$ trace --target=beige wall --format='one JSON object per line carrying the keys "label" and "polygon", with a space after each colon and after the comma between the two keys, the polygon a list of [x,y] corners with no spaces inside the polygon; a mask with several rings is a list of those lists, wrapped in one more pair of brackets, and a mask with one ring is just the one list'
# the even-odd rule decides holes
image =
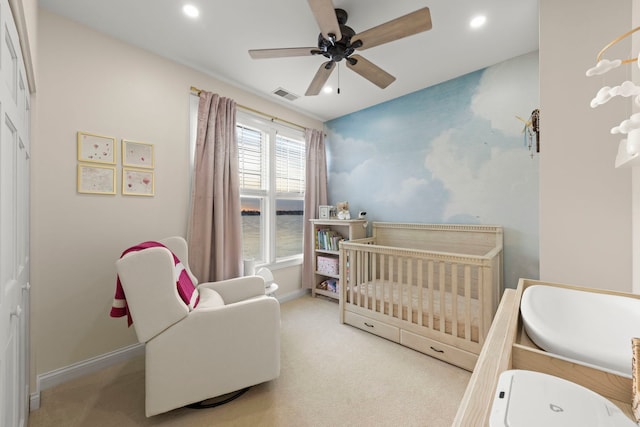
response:
{"label": "beige wall", "polygon": [[[188,150],[190,85],[206,89],[234,99],[239,103],[308,127],[322,128],[322,123],[193,70],[105,36],[40,8],[38,32],[38,92],[36,110],[38,121],[33,139],[31,252],[32,256],[32,377],[136,343],[134,329],[127,329],[125,319],[113,319],[109,317],[115,282],[114,262],[125,248],[140,241],[172,235],[184,235],[186,228],[189,173]],[[153,143],[156,156],[156,196],[151,198],[141,197],[82,195],[76,192],[76,131],[82,131]],[[296,267],[276,272],[276,279],[282,280],[280,296],[300,288],[300,268]]]}
{"label": "beige wall", "polygon": [[[632,292],[640,294],[640,167],[634,167],[632,171],[632,244],[633,248],[632,253]],[[636,28],[640,26],[640,0],[632,0],[632,27]],[[640,52],[640,34],[637,32],[633,34],[632,43],[632,52]],[[632,82],[640,82],[640,67],[632,67]],[[634,104],[632,112],[636,113],[640,111],[640,106]]]}
{"label": "beige wall", "polygon": [[[114,287],[113,262],[127,245],[161,235],[185,234],[188,173],[187,147],[189,86],[193,85],[234,98],[240,103],[306,126],[320,128],[321,123],[205,75],[97,33],[40,9],[37,36],[37,98],[33,114],[37,119],[32,140],[32,377],[136,342],[133,330],[127,330],[123,319],[108,318]],[[597,51],[612,38],[631,27],[631,6],[611,8],[606,2],[594,2],[541,0],[540,83],[541,88],[540,221],[540,278],[612,289],[631,290],[631,172],[612,168],[618,141],[607,132],[629,112],[620,101],[592,110],[588,103],[599,87],[618,83],[620,75],[612,74],[603,79],[584,77],[584,71],[593,64]],[[75,188],[76,176],[75,134],[79,130],[150,142],[156,146],[156,194],[154,198],[78,195]],[[298,288],[299,270],[276,271],[276,279],[285,285],[281,295]]]}
{"label": "beige wall", "polygon": [[[616,3],[615,8],[610,2],[573,0],[540,0],[540,44],[541,134],[540,176],[540,279],[578,284],[599,288],[631,291],[631,174],[629,169],[615,169],[614,164],[619,138],[609,134],[609,129],[630,115],[630,104],[622,99],[615,99],[595,109],[590,108],[589,103],[603,85],[614,86],[631,77],[631,66],[624,66],[601,77],[585,77],[585,71],[594,65],[596,54],[613,38],[631,29],[631,1]],[[627,39],[605,55],[611,59],[629,56],[631,43]]]}

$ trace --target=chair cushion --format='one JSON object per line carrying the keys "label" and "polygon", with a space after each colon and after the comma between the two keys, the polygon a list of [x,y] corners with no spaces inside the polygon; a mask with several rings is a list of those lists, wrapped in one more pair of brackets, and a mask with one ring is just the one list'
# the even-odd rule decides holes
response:
{"label": "chair cushion", "polygon": [[199,289],[200,298],[197,309],[204,309],[217,307],[225,305],[224,301],[221,295],[216,291],[212,289],[208,288]]}
{"label": "chair cushion", "polygon": [[178,292],[181,298],[189,308],[190,311],[194,309],[199,303],[199,292],[198,290],[192,281],[187,271],[184,266],[175,255],[173,255],[175,263],[174,271]]}

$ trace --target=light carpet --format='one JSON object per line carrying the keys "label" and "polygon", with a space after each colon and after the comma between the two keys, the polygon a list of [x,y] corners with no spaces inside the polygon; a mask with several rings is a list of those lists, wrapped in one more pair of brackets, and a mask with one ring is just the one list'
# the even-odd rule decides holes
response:
{"label": "light carpet", "polygon": [[470,377],[469,372],[350,326],[339,324],[338,304],[334,301],[306,296],[281,304],[282,329],[281,374],[277,380],[255,386],[237,400],[219,407],[202,410],[183,408],[149,418],[144,416],[144,357],[138,357],[103,370],[41,392],[41,408],[30,413],[29,427],[142,426],[297,426],[425,426],[429,427],[450,426]]}

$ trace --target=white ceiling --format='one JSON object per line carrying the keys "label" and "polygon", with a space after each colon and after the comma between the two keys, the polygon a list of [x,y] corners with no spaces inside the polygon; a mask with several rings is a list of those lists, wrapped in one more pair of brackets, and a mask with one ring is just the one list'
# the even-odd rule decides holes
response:
{"label": "white ceiling", "polygon": [[[38,0],[42,7],[137,46],[184,64],[323,121],[338,117],[538,49],[538,0],[333,0],[335,7],[345,9],[349,15],[347,24],[357,33],[426,6],[430,8],[433,25],[432,30],[363,51],[359,53],[398,79],[385,89],[379,88],[344,66],[344,60],[333,72],[327,84],[337,88],[339,79],[340,92],[309,97],[302,96],[325,57],[317,56],[254,60],[246,52],[251,49],[316,46],[319,29],[307,2],[301,0]],[[477,14],[486,14],[487,22],[483,29],[471,30],[468,22]],[[187,2],[200,8],[200,16],[194,20],[185,16],[181,9]],[[271,93],[278,88],[282,88],[301,97],[292,102]]]}

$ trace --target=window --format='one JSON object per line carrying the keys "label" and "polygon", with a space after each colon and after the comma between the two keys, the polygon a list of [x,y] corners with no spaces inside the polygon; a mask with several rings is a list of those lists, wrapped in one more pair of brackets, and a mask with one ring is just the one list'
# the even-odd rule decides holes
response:
{"label": "window", "polygon": [[305,177],[305,145],[303,132],[286,127],[241,111],[237,111],[237,131],[243,239],[243,255],[245,259],[253,258],[257,264],[266,263],[270,264],[295,258],[301,258],[303,250],[303,220]]}

